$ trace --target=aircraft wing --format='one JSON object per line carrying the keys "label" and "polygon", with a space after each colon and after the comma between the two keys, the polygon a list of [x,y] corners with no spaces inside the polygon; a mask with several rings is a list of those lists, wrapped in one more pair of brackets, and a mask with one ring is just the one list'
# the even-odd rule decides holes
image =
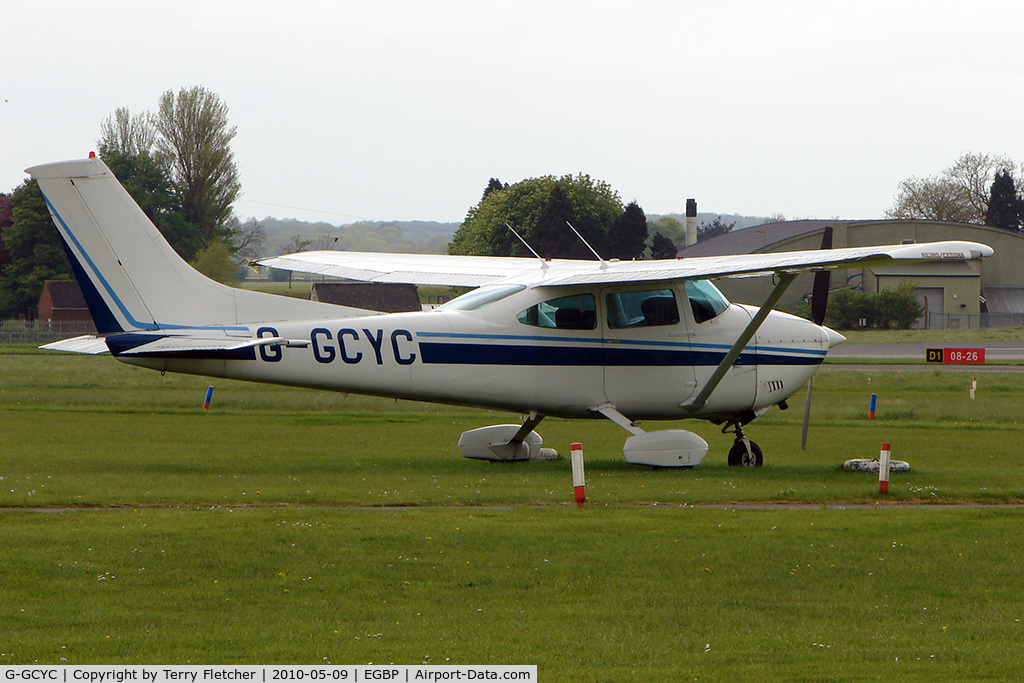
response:
{"label": "aircraft wing", "polygon": [[390,253],[329,251],[295,253],[258,260],[259,265],[281,269],[362,281],[422,285],[436,285],[476,287],[508,278],[542,270],[541,260],[530,258],[438,255]]}
{"label": "aircraft wing", "polygon": [[640,261],[550,260],[523,258],[474,256],[397,254],[330,251],[304,252],[259,260],[259,264],[277,268],[364,281],[473,287],[500,282],[529,282],[548,286],[665,281],[755,276],[857,267],[895,262],[975,260],[992,256],[994,249],[984,244],[962,241],[861,247],[820,250]]}

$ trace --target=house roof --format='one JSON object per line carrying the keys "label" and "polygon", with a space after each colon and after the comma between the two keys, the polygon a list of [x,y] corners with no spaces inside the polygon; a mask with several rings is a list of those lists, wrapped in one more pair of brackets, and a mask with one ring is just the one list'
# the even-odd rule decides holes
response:
{"label": "house roof", "polygon": [[44,289],[48,290],[52,304],[54,310],[87,310],[87,304],[77,282],[73,280],[47,280],[44,284]]}
{"label": "house roof", "polygon": [[404,284],[362,282],[313,283],[310,299],[314,300],[364,309],[388,312],[402,312],[422,310],[415,285]]}

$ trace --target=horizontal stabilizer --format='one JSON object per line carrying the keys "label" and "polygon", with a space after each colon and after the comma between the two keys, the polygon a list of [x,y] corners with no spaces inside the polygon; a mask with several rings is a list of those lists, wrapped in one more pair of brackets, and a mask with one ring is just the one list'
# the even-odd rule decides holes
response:
{"label": "horizontal stabilizer", "polygon": [[94,355],[110,352],[104,338],[91,335],[84,335],[82,336],[62,340],[41,346],[42,349]]}
{"label": "horizontal stabilizer", "polygon": [[304,347],[309,345],[309,340],[291,340],[281,337],[241,338],[224,337],[164,336],[136,333],[117,335],[110,338],[110,347],[118,356],[165,356],[180,357],[185,356],[197,358],[206,357],[248,357],[253,355],[245,352],[263,346],[281,346]]}

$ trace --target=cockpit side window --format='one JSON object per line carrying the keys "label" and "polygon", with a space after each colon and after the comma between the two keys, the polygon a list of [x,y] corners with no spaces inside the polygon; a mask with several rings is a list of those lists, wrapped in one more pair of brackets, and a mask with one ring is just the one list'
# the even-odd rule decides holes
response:
{"label": "cockpit side window", "polygon": [[729,302],[715,286],[709,280],[687,280],[685,284],[685,288],[693,314],[695,322],[700,324],[716,317],[729,308]]}
{"label": "cockpit side window", "polygon": [[607,295],[606,300],[608,326],[613,329],[673,325],[678,323],[680,319],[674,292],[668,289],[616,292]]}
{"label": "cockpit side window", "polygon": [[592,330],[596,328],[596,308],[594,296],[588,294],[581,294],[552,299],[539,303],[524,310],[517,315],[517,320],[521,323],[531,326],[554,329],[579,330]]}

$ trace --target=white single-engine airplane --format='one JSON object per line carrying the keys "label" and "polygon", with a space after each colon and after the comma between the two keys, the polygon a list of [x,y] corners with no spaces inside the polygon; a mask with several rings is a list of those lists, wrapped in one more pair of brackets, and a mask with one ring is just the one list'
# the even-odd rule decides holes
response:
{"label": "white single-engine airplane", "polygon": [[[192,269],[174,251],[101,160],[95,157],[28,168],[38,181],[101,336],[88,336],[49,344],[45,348],[85,353],[112,353],[119,361],[158,370],[513,411],[526,416],[522,423],[485,427],[463,433],[458,446],[465,457],[504,461],[535,459],[543,442],[534,430],[544,416],[608,418],[630,432],[623,451],[627,462],[660,467],[691,467],[703,461],[709,445],[694,433],[677,429],[644,432],[637,420],[707,418],[735,435],[729,464],[761,465],[761,450],[743,434],[743,427],[774,405],[786,408],[786,399],[811,379],[829,350],[845,338],[821,325],[830,269],[896,261],[971,260],[993,255],[991,247],[967,241],[653,261],[553,260],[521,258],[334,252],[311,252],[264,259],[262,265],[366,281],[474,287],[469,292],[432,311],[389,314],[236,289],[212,281]],[[708,278],[774,276],[778,284],[760,307],[730,304]],[[817,270],[815,323],[771,309],[798,273]]]}

